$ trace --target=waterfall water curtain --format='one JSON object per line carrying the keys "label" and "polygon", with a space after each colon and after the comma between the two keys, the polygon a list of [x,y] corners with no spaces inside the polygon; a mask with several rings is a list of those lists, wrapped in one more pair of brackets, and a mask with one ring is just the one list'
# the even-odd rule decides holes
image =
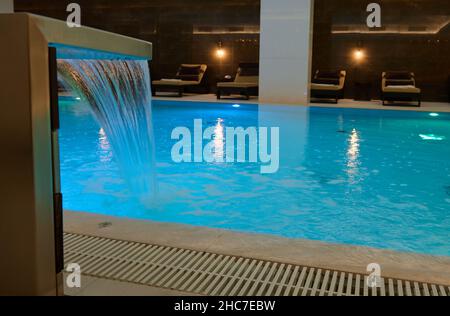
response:
{"label": "waterfall water curtain", "polygon": [[154,196],[156,189],[154,170],[154,144],[152,123],[150,78],[148,65],[147,61],[133,60],[105,60],[61,59],[58,63],[58,75],[67,88],[88,104],[99,124],[103,129],[112,148],[114,157],[132,193],[142,199],[150,199]]}

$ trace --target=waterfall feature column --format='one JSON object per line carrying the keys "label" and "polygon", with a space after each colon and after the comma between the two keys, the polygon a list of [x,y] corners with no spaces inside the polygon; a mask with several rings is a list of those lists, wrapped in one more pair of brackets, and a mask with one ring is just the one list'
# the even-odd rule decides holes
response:
{"label": "waterfall feature column", "polygon": [[112,147],[114,157],[132,193],[142,199],[150,199],[155,192],[154,171],[154,146],[152,126],[150,79],[147,61],[121,60],[58,60],[58,74],[75,94],[88,104],[99,124],[103,129]]}

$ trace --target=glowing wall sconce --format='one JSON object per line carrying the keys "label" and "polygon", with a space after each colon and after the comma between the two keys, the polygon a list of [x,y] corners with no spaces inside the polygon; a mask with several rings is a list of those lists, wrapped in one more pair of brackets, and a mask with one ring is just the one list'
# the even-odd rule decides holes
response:
{"label": "glowing wall sconce", "polygon": [[365,52],[361,49],[360,48],[356,49],[353,53],[353,57],[355,61],[360,62],[365,58]]}
{"label": "glowing wall sconce", "polygon": [[226,52],[224,48],[222,46],[222,42],[220,42],[219,41],[218,46],[215,53],[217,58],[219,58],[221,60],[225,58],[226,56]]}

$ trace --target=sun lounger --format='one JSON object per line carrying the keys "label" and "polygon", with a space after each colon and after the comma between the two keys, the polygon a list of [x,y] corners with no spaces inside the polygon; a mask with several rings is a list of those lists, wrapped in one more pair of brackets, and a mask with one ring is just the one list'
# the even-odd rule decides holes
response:
{"label": "sun lounger", "polygon": [[383,105],[387,105],[387,101],[393,102],[400,101],[417,101],[420,108],[421,104],[421,89],[416,87],[415,77],[414,73],[410,72],[400,71],[395,72],[383,72],[382,77],[382,101]]}
{"label": "sun lounger", "polygon": [[176,92],[177,96],[181,97],[187,88],[201,85],[204,79],[207,65],[201,64],[182,64],[174,78],[163,79],[154,81],[152,83],[152,94],[155,96],[157,92]]}
{"label": "sun lounger", "polygon": [[246,97],[247,101],[251,95],[258,95],[259,77],[259,63],[240,63],[237,72],[236,76],[233,82],[219,82],[217,85],[217,99],[219,99],[224,95],[239,94]]}
{"label": "sun lounger", "polygon": [[345,84],[346,80],[346,71],[343,70],[339,71],[323,71],[317,70],[312,81],[311,86],[311,98],[322,99],[330,99],[334,100],[334,103],[338,103],[338,99],[343,98]]}

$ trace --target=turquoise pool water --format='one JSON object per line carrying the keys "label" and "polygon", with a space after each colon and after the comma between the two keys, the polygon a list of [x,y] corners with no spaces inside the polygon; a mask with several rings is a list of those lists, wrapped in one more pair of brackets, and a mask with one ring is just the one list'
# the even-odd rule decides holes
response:
{"label": "turquoise pool water", "polygon": [[[450,255],[450,115],[441,113],[437,116],[419,112],[361,110],[311,107],[295,107],[219,104],[153,101],[153,117],[156,147],[156,175],[158,190],[155,201],[143,202],[130,194],[116,164],[106,135],[94,120],[86,106],[78,101],[61,100],[61,129],[60,133],[62,189],[65,209],[92,212],[125,217],[230,229],[247,232],[266,233],[295,238],[301,238],[438,255]],[[193,119],[203,119],[204,128],[215,125],[217,146],[224,146],[221,135],[225,127],[276,126],[280,127],[280,163],[278,173],[261,175],[259,165],[254,163],[173,163],[170,150],[176,141],[171,139],[172,129],[178,126],[193,127]]]}

